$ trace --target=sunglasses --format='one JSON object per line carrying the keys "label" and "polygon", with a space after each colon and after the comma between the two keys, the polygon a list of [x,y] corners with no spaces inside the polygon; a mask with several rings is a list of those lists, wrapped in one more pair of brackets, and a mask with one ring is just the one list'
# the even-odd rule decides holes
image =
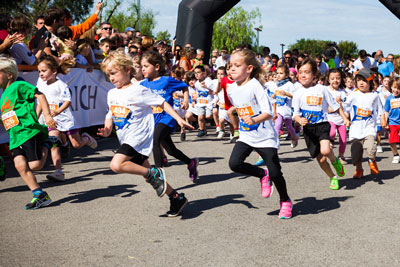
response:
{"label": "sunglasses", "polygon": [[112,30],[112,28],[110,27],[105,27],[101,30]]}

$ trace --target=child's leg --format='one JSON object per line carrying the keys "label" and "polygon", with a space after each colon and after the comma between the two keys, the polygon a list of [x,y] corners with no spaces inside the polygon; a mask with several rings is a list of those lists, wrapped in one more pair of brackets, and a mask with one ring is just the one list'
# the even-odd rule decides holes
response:
{"label": "child's leg", "polygon": [[283,120],[282,114],[281,116],[278,112],[277,114],[277,120],[276,118],[274,127],[276,132],[277,132],[278,135],[278,137],[282,126]]}
{"label": "child's leg", "polygon": [[[162,147],[166,150],[168,154],[185,163],[188,165],[191,163],[191,159],[184,154],[181,150],[177,149],[172,140],[170,134],[170,130],[169,131],[165,131],[165,135],[164,136],[161,140]],[[166,127],[170,129],[168,126],[166,126]]]}
{"label": "child's leg", "polygon": [[281,171],[281,167],[280,162],[277,151],[277,149],[273,148],[255,148],[256,152],[260,154],[268,168],[270,178],[274,184],[279,193],[281,202],[285,202],[289,200],[289,197],[287,193],[287,189],[285,180]]}
{"label": "child's leg", "polygon": [[368,136],[364,138],[364,142],[363,146],[366,150],[368,158],[372,161],[374,161],[376,156],[377,148],[375,142],[375,137],[371,135]]}
{"label": "child's leg", "polygon": [[220,123],[219,114],[218,115],[219,109],[217,108],[213,108],[212,111],[213,118],[216,125],[216,127],[220,127]]}
{"label": "child's leg", "polygon": [[205,130],[205,115],[198,115],[198,118],[199,130]]}
{"label": "child's leg", "polygon": [[29,168],[33,171],[37,171],[42,169],[44,166],[46,162],[49,150],[48,148],[43,146],[41,150],[41,156],[40,160],[32,161],[28,162],[28,164]]}
{"label": "child's leg", "polygon": [[390,145],[393,155],[398,155],[398,151],[397,146],[399,144],[395,143],[391,143]]}
{"label": "child's leg", "polygon": [[377,131],[376,140],[377,144],[375,145],[380,146],[381,144],[381,131]]}
{"label": "child's leg", "polygon": [[330,131],[330,135],[329,133],[331,139],[334,141],[335,141],[336,133],[336,129],[337,125],[334,123],[330,121],[329,120],[329,124],[331,125]]}
{"label": "child's leg", "polygon": [[244,162],[244,161],[250,154],[253,150],[253,147],[250,146],[242,142],[238,141],[235,145],[232,151],[229,161],[229,166],[232,171],[237,172],[243,174],[254,176],[259,178],[263,178],[265,174],[264,170],[263,169],[248,163]]}
{"label": "child's leg", "polygon": [[295,130],[292,124],[292,119],[290,118],[286,118],[288,119],[284,119],[284,122],[288,131],[289,132],[292,139],[293,140],[297,140],[297,138]]}
{"label": "child's leg", "polygon": [[224,131],[225,129],[225,119],[220,117],[219,120],[219,126],[221,131]]}
{"label": "child's leg", "polygon": [[79,149],[88,144],[89,140],[86,138],[82,138],[78,131],[75,131],[69,135],[69,139],[73,148],[78,149]]}
{"label": "child's leg", "polygon": [[321,152],[317,157],[318,162],[322,170],[327,174],[329,178],[333,178],[334,174],[329,164],[326,159],[326,158],[330,158],[329,159],[332,163],[336,161],[336,157],[335,157],[333,152],[330,148],[330,140],[325,139],[320,141],[320,152]]}
{"label": "child's leg", "polygon": [[161,167],[162,165],[162,155],[161,144],[162,140],[167,133],[168,133],[168,129],[169,127],[164,124],[158,123],[155,127],[154,133],[153,144],[153,156],[156,168],[157,167]]}
{"label": "child's leg", "polygon": [[228,116],[234,128],[234,130],[238,130],[239,126],[239,121],[238,117],[233,114],[237,111],[236,110],[235,107],[232,107],[227,111],[228,115]]}
{"label": "child's leg", "polygon": [[39,184],[37,182],[36,178],[33,173],[29,167],[27,160],[24,156],[20,155],[19,155],[15,157],[14,156],[14,161],[15,167],[20,175],[31,191],[36,190],[34,189],[40,188]]}
{"label": "child's leg", "polygon": [[346,140],[347,136],[346,127],[345,125],[339,125],[337,128],[339,135],[339,156],[343,156],[345,152],[346,148]]}
{"label": "child's leg", "polygon": [[321,168],[326,174],[329,178],[333,178],[331,177],[335,176],[329,164],[326,159],[326,156],[324,156],[321,154],[319,154],[316,158]]}
{"label": "child's leg", "polygon": [[[61,160],[60,147],[52,147],[51,150],[51,155],[53,163],[54,166],[56,170],[61,170]],[[57,130],[52,130],[49,132],[49,136],[54,136],[60,139],[61,133]]]}
{"label": "child's leg", "polygon": [[363,169],[362,168],[362,164],[363,150],[364,150],[363,145],[364,140],[354,140],[352,141],[351,150],[351,156],[353,164],[359,170]]}

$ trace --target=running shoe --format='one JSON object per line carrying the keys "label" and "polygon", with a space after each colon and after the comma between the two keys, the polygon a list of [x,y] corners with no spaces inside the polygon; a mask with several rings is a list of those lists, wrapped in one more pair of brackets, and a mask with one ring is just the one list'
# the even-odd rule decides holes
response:
{"label": "running shoe", "polygon": [[181,141],[185,141],[186,139],[186,134],[185,133],[181,133],[180,138]]}
{"label": "running shoe", "polygon": [[379,173],[378,167],[376,162],[375,160],[371,162],[370,159],[368,162],[371,174],[375,174],[375,175]]}
{"label": "running shoe", "polygon": [[222,130],[221,129],[218,125],[218,127],[216,127],[216,133],[218,133]]}
{"label": "running shoe", "polygon": [[340,161],[342,164],[343,165],[347,164],[347,162],[344,156],[340,156],[338,157]]}
{"label": "running shoe", "polygon": [[30,203],[28,203],[25,207],[26,210],[34,210],[39,208],[43,206],[49,205],[51,202],[51,200],[49,196],[46,192],[43,191],[39,196],[34,196]]}
{"label": "running shoe", "polygon": [[376,149],[377,147],[377,153],[383,153],[383,151],[382,146],[377,145]]}
{"label": "running shoe", "polygon": [[65,174],[62,172],[60,171],[56,171],[52,173],[47,175],[46,176],[47,179],[54,182],[61,182],[65,181]]}
{"label": "running shoe", "polygon": [[267,198],[269,198],[273,192],[273,186],[269,176],[269,172],[267,168],[264,169],[265,174],[263,178],[260,179],[261,187],[261,191],[262,197]]}
{"label": "running shoe", "polygon": [[339,177],[343,177],[345,174],[345,169],[344,167],[338,158],[336,158],[336,159],[332,164],[336,171],[336,172]]}
{"label": "running shoe", "polygon": [[395,164],[399,163],[400,162],[400,158],[399,155],[395,155],[397,156],[393,156],[393,158],[392,163]]}
{"label": "running shoe", "polygon": [[363,175],[363,169],[356,169],[356,170],[353,175],[353,179],[362,179]]}
{"label": "running shoe", "polygon": [[168,160],[166,156],[164,154],[162,157],[162,166],[165,167],[169,167]]}
{"label": "running shoe", "polygon": [[151,171],[155,171],[155,173],[152,177],[148,178],[147,182],[151,184],[156,191],[158,197],[160,197],[164,196],[165,192],[166,192],[167,186],[166,178],[164,170],[161,168],[157,168],[153,167]]}
{"label": "running shoe", "polygon": [[197,180],[199,175],[197,167],[198,167],[199,163],[199,159],[197,158],[193,158],[192,160],[191,158],[191,163],[187,167],[189,171],[189,178],[193,183]]}
{"label": "running shoe", "polygon": [[240,135],[238,130],[235,130],[234,133],[233,137],[231,138],[230,143],[237,143],[235,142],[239,139],[239,135]]}
{"label": "running shoe", "polygon": [[197,137],[201,137],[206,136],[206,131],[204,130],[199,130],[198,135],[197,133]]}
{"label": "running shoe", "polygon": [[170,201],[170,210],[166,213],[168,217],[175,217],[179,215],[182,211],[185,206],[187,205],[188,201],[186,197],[185,198],[184,193],[180,193],[178,196],[178,197],[175,198],[171,196],[169,197]]}
{"label": "running shoe", "polygon": [[264,161],[262,157],[259,157],[257,161],[255,163],[256,166],[260,166],[264,164]]}
{"label": "running shoe", "polygon": [[218,132],[217,139],[223,139],[223,138],[225,134],[226,133],[222,130],[221,130]]}
{"label": "running shoe", "polygon": [[330,187],[328,187],[332,190],[338,190],[339,188],[339,181],[337,177],[335,176],[331,178],[330,181]]}
{"label": "running shoe", "polygon": [[83,134],[82,132],[82,137],[84,137],[88,139],[89,141],[87,145],[91,148],[94,149],[98,148],[97,147],[97,141],[94,139],[96,138],[94,138],[87,133],[85,131]]}
{"label": "running shoe", "polygon": [[0,181],[4,181],[6,177],[7,172],[6,169],[4,159],[1,155],[0,157]]}
{"label": "running shoe", "polygon": [[65,159],[68,158],[70,151],[70,146],[68,140],[67,143],[65,145],[61,145],[60,150],[61,158]]}
{"label": "running shoe", "polygon": [[289,199],[288,201],[284,202],[280,202],[280,207],[279,218],[282,219],[290,219],[292,216],[292,211],[293,205],[291,200]]}
{"label": "running shoe", "polygon": [[298,144],[298,140],[292,140],[291,144],[291,148],[296,148]]}

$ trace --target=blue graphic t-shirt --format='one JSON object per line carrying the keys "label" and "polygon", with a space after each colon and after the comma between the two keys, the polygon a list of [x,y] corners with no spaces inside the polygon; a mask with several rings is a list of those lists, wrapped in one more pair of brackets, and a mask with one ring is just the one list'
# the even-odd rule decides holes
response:
{"label": "blue graphic t-shirt", "polygon": [[400,125],[400,96],[394,97],[393,95],[389,95],[386,100],[384,108],[385,112],[388,112],[389,114],[389,120],[388,124],[391,125]]}
{"label": "blue graphic t-shirt", "polygon": [[[163,97],[167,103],[169,103],[172,107],[174,104],[173,98],[172,96],[173,92],[182,90],[187,87],[186,83],[177,80],[171,77],[167,76],[163,76],[156,80],[150,81],[146,79],[141,82],[141,85],[145,87],[150,88],[152,92]],[[176,125],[176,121],[160,107],[154,107],[153,112],[155,124],[161,123],[166,125],[173,129]]]}

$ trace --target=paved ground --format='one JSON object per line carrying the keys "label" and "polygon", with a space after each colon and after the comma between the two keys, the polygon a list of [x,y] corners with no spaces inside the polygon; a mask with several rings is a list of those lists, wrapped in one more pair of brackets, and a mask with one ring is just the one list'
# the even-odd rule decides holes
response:
{"label": "paved ground", "polygon": [[[233,146],[227,141],[217,141],[213,135],[197,141],[194,133],[190,133],[186,142],[178,142],[178,135],[174,136],[177,146],[190,156],[199,156],[201,179],[196,185],[189,181],[186,166],[170,158],[171,166],[166,169],[168,181],[187,195],[190,201],[182,217],[168,218],[162,216],[169,208],[168,198],[158,199],[153,189],[138,176],[115,174],[110,171],[108,165],[118,142],[114,139],[101,140],[98,151],[84,149],[73,153],[73,157],[63,165],[68,179],[63,183],[51,183],[45,180],[45,174],[51,172],[50,167],[36,174],[38,179],[54,201],[50,206],[34,211],[24,211],[23,206],[32,198],[30,193],[9,162],[7,166],[10,172],[9,178],[0,184],[0,208],[1,212],[0,231],[0,266],[7,266],[346,266],[399,266],[400,166],[391,164],[391,153],[385,141],[384,154],[379,154],[378,163],[381,171],[378,176],[367,175],[362,181],[352,179],[353,166],[347,164],[347,175],[340,181],[341,187],[339,191],[329,191],[329,180],[309,157],[302,139],[296,150],[291,149],[288,141],[282,141],[280,155],[289,193],[294,203],[294,217],[289,220],[280,220],[277,215],[279,210],[279,201],[276,191],[269,200],[261,198],[259,181],[252,177],[246,177],[230,172],[227,162]],[[257,157],[253,153],[248,159],[253,163]]]}

